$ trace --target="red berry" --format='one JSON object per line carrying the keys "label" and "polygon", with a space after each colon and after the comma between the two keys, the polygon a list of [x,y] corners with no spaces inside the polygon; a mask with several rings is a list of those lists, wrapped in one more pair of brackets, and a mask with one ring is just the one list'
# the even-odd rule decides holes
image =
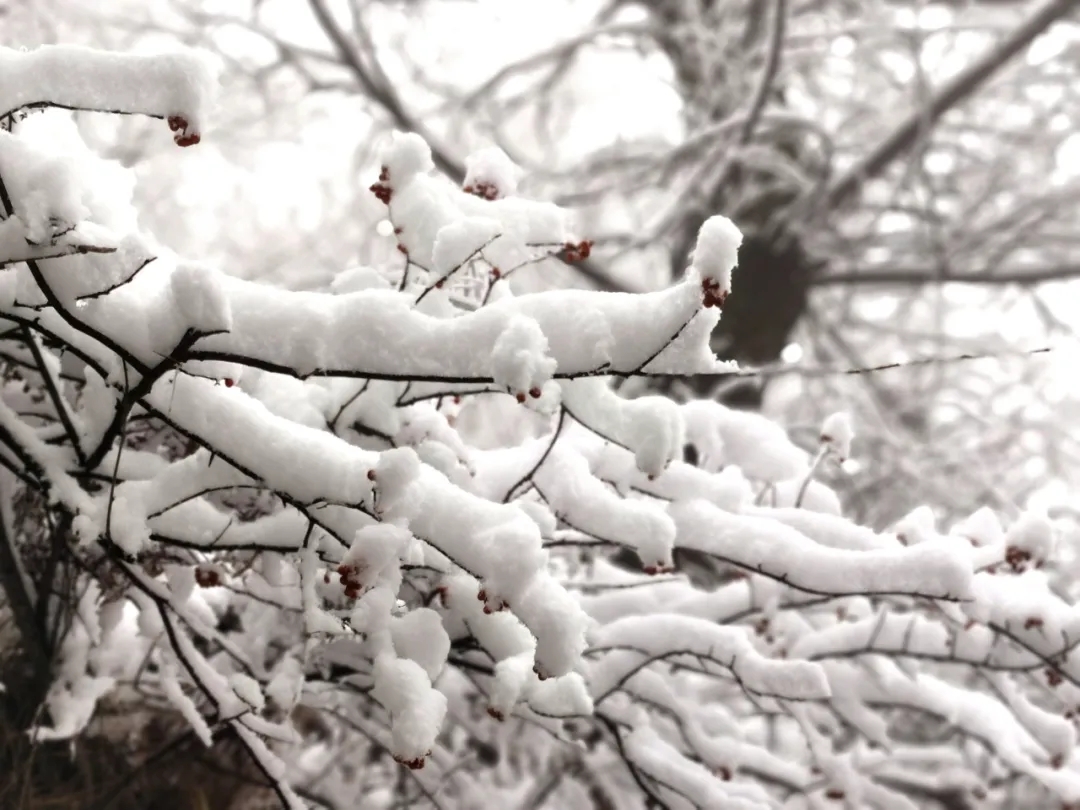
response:
{"label": "red berry", "polygon": [[220,583],[220,575],[216,569],[199,565],[195,568],[195,579],[197,584],[202,588],[217,587]]}
{"label": "red berry", "polygon": [[532,398],[537,399],[542,396],[542,390],[538,387],[535,386],[529,389],[529,394]]}
{"label": "red berry", "polygon": [[380,175],[381,182],[373,184],[368,189],[383,203],[388,205],[392,197],[392,189],[386,185],[382,175]]}
{"label": "red berry", "polygon": [[194,145],[199,143],[201,139],[199,134],[195,133],[188,133],[189,122],[185,117],[178,115],[174,115],[167,118],[167,122],[171,131],[175,133],[174,137],[174,141],[178,146],[185,147]]}
{"label": "red berry", "polygon": [[374,469],[369,469],[366,474],[369,481],[376,481],[376,474]]}
{"label": "red berry", "polygon": [[406,759],[395,755],[395,761],[404,766],[412,770],[418,770],[423,768],[425,763],[424,757],[419,757],[412,759]]}
{"label": "red berry", "polygon": [[505,720],[505,714],[501,711],[493,707],[487,707],[487,714],[496,720],[501,722]]}
{"label": "red berry", "polygon": [[524,403],[526,400],[526,394],[523,392],[518,392],[515,396],[516,400],[520,403]]}

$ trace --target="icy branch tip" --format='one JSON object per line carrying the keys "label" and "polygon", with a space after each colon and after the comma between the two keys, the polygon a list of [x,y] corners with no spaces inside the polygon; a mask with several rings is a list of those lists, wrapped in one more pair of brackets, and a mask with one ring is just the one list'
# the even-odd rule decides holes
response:
{"label": "icy branch tip", "polygon": [[466,172],[463,191],[488,200],[493,200],[515,195],[523,172],[502,149],[496,146],[490,146],[475,152],[466,159]]}
{"label": "icy branch tip", "polygon": [[854,429],[849,415],[845,412],[837,412],[827,417],[823,422],[820,435],[820,443],[835,453],[841,461],[845,460],[850,456],[851,444],[854,438]]}
{"label": "icy branch tip", "polygon": [[414,133],[394,132],[390,144],[382,151],[382,162],[383,170],[379,181],[392,183],[394,187],[399,187],[417,174],[425,174],[435,169],[430,148],[422,137]]}
{"label": "icy branch tip", "polygon": [[738,251],[743,239],[741,232],[731,220],[721,215],[715,215],[707,220],[700,228],[691,265],[701,278],[705,306],[721,306],[731,290],[731,274],[738,261]]}

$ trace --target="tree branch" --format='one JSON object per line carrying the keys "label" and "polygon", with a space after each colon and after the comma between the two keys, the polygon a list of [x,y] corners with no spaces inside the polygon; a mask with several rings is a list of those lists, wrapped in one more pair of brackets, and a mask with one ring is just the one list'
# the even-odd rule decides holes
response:
{"label": "tree branch", "polygon": [[1048,0],[1011,34],[944,85],[924,108],[914,110],[874,149],[862,160],[838,178],[825,192],[824,199],[816,208],[819,213],[834,211],[850,201],[861,189],[865,181],[880,174],[897,158],[908,151],[915,143],[920,132],[937,121],[947,112],[965,101],[977,92],[1006,64],[1052,25],[1080,6],[1080,0]]}
{"label": "tree branch", "polygon": [[1062,264],[1022,270],[999,272],[988,270],[982,272],[942,273],[916,268],[896,268],[885,270],[871,270],[830,273],[814,278],[811,283],[815,287],[871,285],[918,286],[947,283],[992,286],[1004,286],[1013,284],[1027,286],[1056,281],[1068,280],[1080,277],[1080,265]]}

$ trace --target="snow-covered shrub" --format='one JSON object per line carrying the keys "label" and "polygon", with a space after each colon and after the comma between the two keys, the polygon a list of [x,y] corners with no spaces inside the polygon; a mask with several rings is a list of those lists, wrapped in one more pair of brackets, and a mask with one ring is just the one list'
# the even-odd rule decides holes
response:
{"label": "snow-covered shrub", "polygon": [[[7,380],[0,401],[3,585],[25,649],[38,652],[49,688],[25,733],[40,742],[95,734],[94,713],[114,699],[170,707],[207,747],[228,730],[284,805],[492,807],[913,808],[962,800],[966,806],[1080,802],[1073,716],[1080,708],[1080,613],[1047,584],[1055,553],[1055,526],[1034,514],[1004,526],[986,511],[943,533],[924,510],[884,534],[843,519],[836,494],[812,479],[816,469],[849,456],[854,430],[843,414],[826,419],[816,452],[795,447],[774,423],[715,403],[619,397],[612,378],[725,372],[707,346],[728,294],[741,234],[719,215],[703,226],[692,265],[677,286],[641,296],[565,290],[515,296],[510,283],[517,269],[552,258],[587,259],[590,247],[557,207],[516,197],[517,170],[495,151],[477,156],[461,189],[435,176],[427,144],[406,133],[390,141],[372,191],[384,203],[401,258],[395,266],[344,271],[324,294],[276,290],[167,253],[137,229],[122,171],[89,153],[64,113],[21,116],[36,106],[138,113],[166,119],[180,147],[199,143],[214,80],[197,56],[135,57],[56,47],[30,52],[0,51],[0,108],[10,124],[0,135],[0,335]],[[691,582],[674,566],[676,549],[693,551],[713,569]],[[611,564],[611,549],[634,551],[641,570]],[[701,463],[682,461],[688,443]]]}

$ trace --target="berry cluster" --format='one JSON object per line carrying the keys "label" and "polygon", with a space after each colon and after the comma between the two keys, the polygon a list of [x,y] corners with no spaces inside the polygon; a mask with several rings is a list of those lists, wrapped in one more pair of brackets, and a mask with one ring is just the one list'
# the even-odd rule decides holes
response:
{"label": "berry cluster", "polygon": [[724,303],[728,294],[727,291],[721,289],[719,283],[715,280],[706,278],[702,280],[703,303],[706,308],[715,307],[720,308]]}
{"label": "berry cluster", "polygon": [[358,577],[360,573],[364,570],[364,567],[345,563],[341,563],[336,570],[339,576],[339,580],[344,587],[345,595],[350,599],[357,599],[364,587]]}
{"label": "berry cluster", "polygon": [[484,602],[483,612],[489,615],[497,611],[502,611],[509,608],[509,603],[504,600],[500,600],[498,607],[494,608],[488,603],[488,595],[485,589],[479,589],[477,596],[478,600]]}
{"label": "berry cluster", "polygon": [[471,185],[464,186],[462,190],[466,193],[476,196],[489,201],[497,200],[500,196],[500,192],[498,188],[495,184],[484,181],[479,181]]}
{"label": "berry cluster", "polygon": [[[418,770],[423,768],[425,764],[425,757],[421,756],[412,759],[408,759],[395,755],[394,760],[400,764],[412,770]],[[427,755],[432,754],[428,750]]]}
{"label": "berry cluster", "polygon": [[186,118],[180,115],[173,115],[167,117],[167,122],[170,129],[174,133],[174,141],[178,146],[185,147],[192,146],[201,142],[200,134],[188,132],[189,123]]}
{"label": "berry cluster", "polygon": [[385,205],[389,205],[392,195],[392,189],[388,184],[390,179],[388,167],[382,166],[379,176],[378,181],[368,189]]}
{"label": "berry cluster", "polygon": [[203,588],[218,587],[221,583],[221,577],[220,573],[215,567],[203,565],[200,565],[195,567],[195,580],[198,585]]}
{"label": "berry cluster", "polygon": [[589,240],[585,240],[575,244],[570,242],[564,244],[560,253],[562,260],[568,263],[575,263],[589,258],[593,242]]}
{"label": "berry cluster", "polygon": [[654,565],[649,565],[643,566],[643,573],[650,575],[667,574],[672,573],[676,570],[674,566],[665,566],[662,562],[658,562]]}
{"label": "berry cluster", "polygon": [[[1006,549],[1005,556],[1005,563],[1010,566],[1014,573],[1021,573],[1027,568],[1027,564],[1032,560],[1032,553],[1026,549],[1016,546],[1010,546]],[[1041,562],[1037,562],[1034,567],[1038,568],[1041,567]]]}
{"label": "berry cluster", "polygon": [[[535,399],[539,399],[542,395],[542,391],[538,386],[534,386],[529,389],[528,395]],[[526,402],[526,396],[525,392],[518,392],[515,396],[517,402],[522,404]]]}

